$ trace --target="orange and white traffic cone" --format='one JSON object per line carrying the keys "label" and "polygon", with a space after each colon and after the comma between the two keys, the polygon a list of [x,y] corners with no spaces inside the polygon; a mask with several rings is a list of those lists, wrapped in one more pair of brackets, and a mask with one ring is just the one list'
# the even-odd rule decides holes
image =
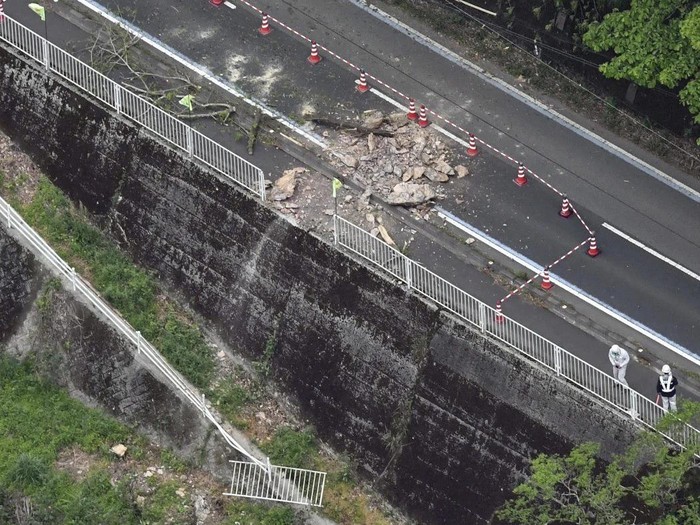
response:
{"label": "orange and white traffic cone", "polygon": [[498,323],[503,323],[504,321],[504,317],[502,313],[502,307],[501,302],[499,299],[496,304],[496,312],[495,321]]}
{"label": "orange and white traffic cone", "polygon": [[210,0],[210,3],[215,6],[221,6],[219,5],[223,4],[224,0]]}
{"label": "orange and white traffic cone", "polygon": [[525,174],[525,170],[524,166],[522,162],[520,162],[518,168],[517,176],[514,180],[514,181],[517,185],[522,186],[526,184],[528,182]]}
{"label": "orange and white traffic cone", "polygon": [[564,218],[568,218],[572,213],[571,206],[570,208],[570,203],[566,195],[563,195],[563,197],[562,206],[560,210],[559,215]]}
{"label": "orange and white traffic cone", "polygon": [[541,284],[541,288],[545,290],[550,290],[553,286],[553,285],[550,280],[550,271],[549,273],[550,267],[546,265],[543,272],[543,276]]}
{"label": "orange and white traffic cone", "polygon": [[419,112],[418,125],[422,128],[424,128],[430,125],[430,122],[427,117],[427,111],[425,106],[421,104]]}
{"label": "orange and white traffic cone", "polygon": [[269,15],[266,13],[262,13],[262,22],[261,26],[258,30],[258,32],[262,35],[268,35],[272,31],[269,24]]}
{"label": "orange and white traffic cone", "polygon": [[369,87],[367,82],[366,75],[365,71],[361,69],[360,71],[360,75],[359,82],[356,88],[359,92],[363,93],[369,90]]}
{"label": "orange and white traffic cone", "polygon": [[468,157],[473,157],[477,156],[478,152],[478,150],[476,144],[475,137],[473,133],[469,133],[469,140],[467,149],[466,153]]}
{"label": "orange and white traffic cone", "polygon": [[315,65],[315,64],[319,63],[322,59],[319,54],[318,51],[318,46],[316,42],[312,40],[311,45],[311,53],[309,57],[307,59],[310,63]]}
{"label": "orange and white traffic cone", "polygon": [[587,254],[592,257],[595,257],[601,253],[601,250],[598,248],[597,243],[595,237],[595,232],[592,232],[591,236],[589,240],[590,241],[589,245],[589,249],[587,250]]}
{"label": "orange and white traffic cone", "polygon": [[409,110],[407,114],[407,118],[410,120],[414,121],[418,119],[418,115],[416,111],[415,103],[414,99],[409,99]]}

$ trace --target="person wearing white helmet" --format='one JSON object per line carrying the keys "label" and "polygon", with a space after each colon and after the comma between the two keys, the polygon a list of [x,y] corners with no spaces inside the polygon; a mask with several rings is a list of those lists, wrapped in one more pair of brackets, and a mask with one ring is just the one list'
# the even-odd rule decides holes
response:
{"label": "person wearing white helmet", "polygon": [[627,387],[628,384],[625,378],[627,368],[630,358],[628,352],[624,349],[614,343],[609,351],[609,359],[613,367],[613,377]]}
{"label": "person wearing white helmet", "polygon": [[665,364],[662,368],[662,374],[659,378],[657,384],[657,391],[662,401],[662,405],[665,410],[670,410],[675,412],[677,410],[676,399],[676,389],[678,382],[676,378],[671,373],[670,366]]}

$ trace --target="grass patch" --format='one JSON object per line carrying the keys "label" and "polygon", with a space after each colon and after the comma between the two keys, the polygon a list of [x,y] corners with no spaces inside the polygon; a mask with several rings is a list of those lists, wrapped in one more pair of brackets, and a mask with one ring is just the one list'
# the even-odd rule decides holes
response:
{"label": "grass patch", "polygon": [[78,447],[90,453],[101,453],[108,457],[110,446],[117,442],[129,443],[130,450],[138,448],[140,442],[129,429],[72,399],[64,392],[38,378],[29,363],[20,364],[5,356],[0,355],[0,448],[3,452],[0,458],[0,523],[15,522],[19,502],[28,497],[31,502],[31,523],[100,523],[109,524],[138,523],[137,517],[130,513],[129,502],[124,499],[118,487],[113,487],[105,473],[90,474],[83,482],[77,482],[52,467],[61,449],[68,447]]}
{"label": "grass patch", "polygon": [[264,504],[255,504],[237,500],[231,500],[226,507],[226,512],[228,519],[224,525],[296,525],[301,523],[295,516],[294,512],[289,506],[275,506]]}
{"label": "grass patch", "polygon": [[145,271],[137,267],[75,208],[67,197],[43,176],[39,182],[34,200],[26,206],[20,206],[20,212],[28,223],[38,230],[65,260],[90,277],[92,283],[110,304],[117,308],[127,320],[161,351],[164,356],[190,381],[199,388],[205,388],[212,379],[215,367],[214,356],[197,327],[176,314],[175,308],[168,303],[162,308],[157,299],[158,288],[154,279]]}
{"label": "grass patch", "polygon": [[209,397],[220,412],[226,419],[239,429],[246,430],[249,426],[242,414],[242,410],[251,404],[259,398],[257,391],[252,391],[237,384],[233,378],[227,378],[220,383],[217,387],[211,390]]}
{"label": "grass patch", "polygon": [[268,442],[261,444],[260,448],[270,459],[271,463],[279,465],[288,465],[303,468],[314,468],[318,458],[318,449],[315,434],[309,430],[296,431],[288,427],[284,427],[277,430]]}

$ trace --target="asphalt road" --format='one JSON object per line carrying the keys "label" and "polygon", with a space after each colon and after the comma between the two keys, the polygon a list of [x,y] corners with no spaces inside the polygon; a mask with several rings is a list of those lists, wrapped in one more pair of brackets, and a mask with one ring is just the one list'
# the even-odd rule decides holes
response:
{"label": "asphalt road", "polygon": [[[326,57],[321,68],[307,68],[308,44],[292,38],[279,29],[266,38],[256,34],[259,18],[243,9],[214,8],[204,1],[164,4],[149,0],[111,0],[105,5],[126,12],[135,24],[225,78],[244,87],[284,112],[300,114],[305,105],[324,105],[342,114],[380,105],[349,88],[357,75]],[[520,189],[512,183],[514,167],[483,151],[477,162],[483,176],[470,178],[469,204],[452,210],[542,264],[557,257],[587,236],[574,218],[563,220],[556,215],[560,202],[553,194],[533,182]],[[611,243],[603,231],[598,234],[605,255],[592,259],[579,252],[556,269],[569,280],[587,287],[598,285],[604,300],[630,308],[639,317],[658,322],[669,336],[691,341],[698,311],[697,283],[686,281],[654,260],[642,260],[644,253],[622,243]],[[337,40],[361,58],[364,67],[387,68],[374,74],[408,90],[417,85],[416,98],[433,98],[441,113],[450,110],[450,104],[441,100],[440,92],[460,89],[459,84],[466,81],[474,95],[479,78],[460,79],[469,73],[388,28],[350,4],[343,2],[327,1],[324,12],[334,11],[335,31],[347,24],[347,40],[299,13],[309,1],[284,5],[285,20],[332,48],[327,39]],[[500,96],[516,107],[517,102],[483,82],[484,100],[466,99],[471,109],[480,108],[482,115],[478,118],[455,106],[451,110],[463,115],[465,127],[473,121],[477,135],[487,140],[503,139],[502,150],[512,145],[511,155],[527,157],[531,169],[530,150],[542,140],[524,145],[517,144],[515,128],[525,130],[529,121],[542,117],[527,107],[514,108],[509,115],[499,107]],[[508,303],[508,314],[605,371],[608,342],[602,342],[558,316],[517,298]],[[413,248],[416,258],[437,265],[436,272],[490,304],[503,295],[503,290],[475,268],[466,267],[462,259],[419,236]],[[587,221],[596,229],[604,218],[633,235],[662,251],[644,234],[649,217],[628,223],[617,222],[614,216],[595,213],[602,205],[597,199],[608,199],[621,206],[610,190],[601,194],[591,190],[596,185],[582,184],[592,192],[591,206],[578,197],[584,195],[567,190]],[[651,185],[644,193],[657,191],[691,214],[681,224],[697,222],[697,204],[648,176],[637,172],[635,176]],[[268,173],[277,173],[296,162],[264,147],[254,160]],[[654,371],[633,365],[628,376],[632,386],[653,397]],[[50,17],[50,38],[68,43],[75,39],[76,30],[66,21]],[[22,5],[12,3],[7,6],[10,15],[41,32],[41,23]],[[561,189],[568,175],[573,183],[584,180],[571,169],[545,175]],[[577,144],[558,154],[562,162],[582,151]],[[546,117],[538,126],[554,128],[554,135],[567,133]],[[376,38],[393,42],[388,50],[366,41]],[[398,72],[399,68],[426,76],[421,82]],[[657,217],[660,206],[634,205]],[[620,198],[632,199],[629,183],[624,183]],[[596,164],[605,152],[599,148],[588,160]],[[695,240],[689,244],[697,247],[698,229],[684,232]],[[497,131],[504,119],[508,121],[508,136]],[[483,122],[492,117],[498,126],[490,128]],[[351,38],[365,43],[359,46],[348,43]],[[222,135],[222,141],[234,150],[241,145],[229,144]],[[607,163],[620,162],[616,157],[609,157]],[[672,244],[682,243],[682,234]],[[295,56],[301,57],[301,63],[293,62]],[[660,236],[668,241],[671,233]],[[368,48],[373,53],[361,55]]]}

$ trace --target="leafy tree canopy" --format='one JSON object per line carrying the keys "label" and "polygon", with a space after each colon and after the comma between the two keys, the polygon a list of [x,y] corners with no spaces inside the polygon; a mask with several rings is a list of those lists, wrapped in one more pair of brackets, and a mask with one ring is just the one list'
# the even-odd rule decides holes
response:
{"label": "leafy tree canopy", "polygon": [[696,0],[632,0],[630,10],[616,11],[605,16],[602,22],[592,24],[584,36],[584,43],[596,51],[614,50],[616,56],[600,66],[600,71],[607,77],[617,79],[628,79],[644,87],[652,88],[659,84],[671,88],[685,84],[679,94],[682,103],[688,107],[696,122],[700,123],[700,6]]}
{"label": "leafy tree canopy", "polygon": [[[613,458],[606,466],[598,458],[599,444],[586,443],[575,448],[568,456],[540,455],[531,462],[531,477],[513,490],[513,497],[494,515],[500,522],[522,525],[628,525],[645,523],[659,525],[700,525],[700,445],[680,451],[669,447],[659,433],[647,432],[640,436],[626,452]],[[657,427],[669,435],[680,431],[684,423],[700,416],[700,403],[686,401],[677,415],[667,416]]]}

